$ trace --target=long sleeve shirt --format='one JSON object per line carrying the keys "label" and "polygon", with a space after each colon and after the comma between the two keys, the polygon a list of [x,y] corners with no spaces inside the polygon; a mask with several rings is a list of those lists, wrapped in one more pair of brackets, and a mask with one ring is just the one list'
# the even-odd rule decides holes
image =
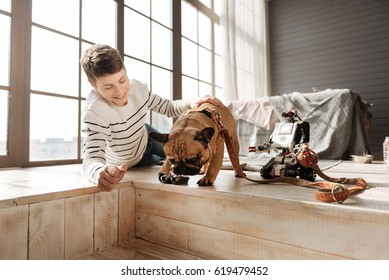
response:
{"label": "long sleeve shirt", "polygon": [[131,80],[128,102],[125,106],[120,107],[106,101],[99,93],[94,90],[91,91],[86,100],[86,104],[82,116],[83,125],[81,130],[84,134],[83,159],[83,170],[88,179],[94,183],[97,183],[96,173],[107,163],[117,165],[126,164],[130,167],[134,166],[142,159],[148,140],[148,135],[145,126],[147,111],[151,110],[170,117],[178,117],[190,108],[186,105],[185,101],[181,100],[172,101],[151,93],[149,91],[146,84],[136,80]]}

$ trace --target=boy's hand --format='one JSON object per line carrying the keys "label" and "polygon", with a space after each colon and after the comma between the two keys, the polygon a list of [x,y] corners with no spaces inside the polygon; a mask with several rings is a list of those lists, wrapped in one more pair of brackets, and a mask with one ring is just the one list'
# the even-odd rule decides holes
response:
{"label": "boy's hand", "polygon": [[121,181],[125,174],[127,170],[127,165],[124,164],[120,166],[110,165],[107,164],[103,169],[99,172],[97,180],[97,185],[100,190],[109,192],[113,190],[120,181]]}
{"label": "boy's hand", "polygon": [[225,106],[218,98],[208,95],[202,97],[190,100],[188,100],[189,107],[192,109],[194,109],[204,103],[211,103],[216,106],[221,107],[225,107]]}

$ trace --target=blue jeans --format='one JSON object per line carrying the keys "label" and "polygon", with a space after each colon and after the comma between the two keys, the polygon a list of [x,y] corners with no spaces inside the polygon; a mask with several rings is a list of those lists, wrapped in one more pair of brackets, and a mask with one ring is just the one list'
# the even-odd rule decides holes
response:
{"label": "blue jeans", "polygon": [[[136,164],[136,166],[145,166],[159,164],[166,158],[165,155],[163,148],[161,143],[153,139],[148,136],[148,141],[147,146],[145,152],[141,161]],[[148,133],[153,132],[158,132],[157,130],[152,127],[148,124],[145,124]]]}

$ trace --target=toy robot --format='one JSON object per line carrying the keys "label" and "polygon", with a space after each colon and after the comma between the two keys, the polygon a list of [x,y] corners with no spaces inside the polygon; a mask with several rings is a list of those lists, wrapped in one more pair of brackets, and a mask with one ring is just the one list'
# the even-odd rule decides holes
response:
{"label": "toy robot", "polygon": [[283,119],[281,122],[277,123],[273,132],[270,137],[269,141],[257,147],[250,147],[248,152],[260,152],[273,150],[277,152],[276,156],[270,159],[270,161],[265,164],[260,171],[261,176],[265,179],[268,179],[285,176],[290,177],[298,177],[305,180],[314,181],[316,177],[315,171],[311,168],[302,165],[297,158],[297,154],[302,151],[302,147],[307,147],[309,140],[309,123],[301,120],[297,113],[293,108],[288,112],[282,114]]}

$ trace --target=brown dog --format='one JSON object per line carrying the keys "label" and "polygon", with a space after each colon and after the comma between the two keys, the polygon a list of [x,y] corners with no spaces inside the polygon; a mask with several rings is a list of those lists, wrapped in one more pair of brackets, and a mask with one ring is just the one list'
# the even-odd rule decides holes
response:
{"label": "brown dog", "polygon": [[[160,170],[160,174],[170,174],[171,170],[176,175],[193,175],[206,173],[200,180],[196,183],[201,186],[212,186],[221,168],[224,155],[224,138],[219,133],[221,123],[228,129],[233,145],[235,156],[238,160],[239,144],[237,136],[235,119],[227,107],[218,107],[209,103],[205,103],[195,110],[191,110],[181,116],[174,124],[171,129],[169,134],[150,133],[150,137],[162,143],[166,157],[166,159]],[[220,124],[211,116],[214,109],[216,114],[220,114]],[[236,170],[234,176],[238,176]]]}

